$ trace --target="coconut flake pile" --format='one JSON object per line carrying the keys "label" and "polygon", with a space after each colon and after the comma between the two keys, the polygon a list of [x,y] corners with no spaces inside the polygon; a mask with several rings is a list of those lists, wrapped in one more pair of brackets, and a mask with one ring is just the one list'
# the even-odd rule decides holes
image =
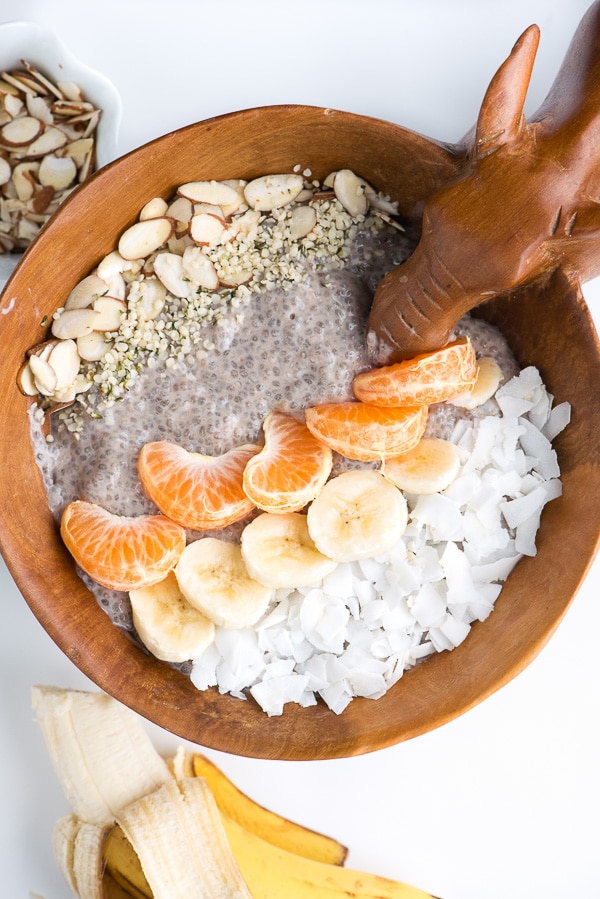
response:
{"label": "coconut flake pile", "polygon": [[560,469],[551,441],[570,421],[570,404],[555,405],[536,368],[528,367],[501,387],[495,395],[496,414],[457,423],[451,438],[461,452],[461,468],[455,481],[442,493],[407,497],[410,523],[396,547],[377,558],[341,564],[319,583],[300,589],[277,590],[271,607],[255,627],[241,630],[217,629],[214,644],[192,665],[191,680],[199,690],[217,685],[219,691],[245,699],[247,690],[269,716],[280,715],[288,702],[312,706],[321,698],[331,710],[340,715],[354,697],[379,698],[419,661],[436,652],[451,651],[468,637],[473,621],[484,621],[493,609],[504,582],[521,557],[536,555],[535,539],[544,505],[561,495]]}

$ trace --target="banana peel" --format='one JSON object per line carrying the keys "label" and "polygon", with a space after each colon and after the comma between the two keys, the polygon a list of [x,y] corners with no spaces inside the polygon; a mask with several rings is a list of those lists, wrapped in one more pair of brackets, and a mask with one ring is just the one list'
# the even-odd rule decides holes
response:
{"label": "banana peel", "polygon": [[433,899],[430,894],[407,884],[344,867],[347,849],[335,840],[304,827],[262,807],[236,787],[217,766],[200,753],[181,749],[171,761],[164,761],[151,745],[139,717],[105,695],[47,688],[33,688],[33,702],[46,744],[63,789],[73,808],[73,814],[57,822],[53,847],[59,868],[75,895],[84,899],[182,899],[201,895],[219,899]]}
{"label": "banana peel", "polygon": [[[279,847],[246,830],[237,822],[222,814],[223,825],[236,862],[253,899],[349,899],[432,899],[430,894],[405,883],[300,856]],[[153,894],[145,877],[137,854],[119,827],[115,826],[109,834],[105,846],[106,871],[113,880],[134,899],[153,899]]]}
{"label": "banana peel", "polygon": [[176,776],[191,776],[202,777],[208,782],[219,809],[223,814],[249,832],[278,847],[305,858],[333,865],[343,865],[348,855],[348,849],[335,839],[300,825],[262,806],[243,793],[225,774],[219,767],[201,753],[181,750],[173,761],[173,768]]}

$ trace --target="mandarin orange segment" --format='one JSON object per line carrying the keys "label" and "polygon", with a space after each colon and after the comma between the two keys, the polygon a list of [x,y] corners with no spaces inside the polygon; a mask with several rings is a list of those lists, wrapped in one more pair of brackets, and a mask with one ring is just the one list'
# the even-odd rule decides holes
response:
{"label": "mandarin orange segment", "polygon": [[356,376],[353,383],[354,395],[361,401],[375,405],[397,407],[415,405],[427,405],[443,402],[471,389],[477,377],[476,354],[469,339],[461,338],[436,351],[425,353],[398,363],[370,370]]}
{"label": "mandarin orange segment", "polygon": [[249,515],[255,506],[243,491],[243,473],[248,462],[262,447],[251,444],[239,446],[219,456],[212,456],[191,452],[176,444],[164,440],[145,444],[138,457],[138,470],[141,481],[148,496],[164,514],[183,527],[196,530],[220,529]]}
{"label": "mandarin orange segment", "polygon": [[301,510],[316,496],[329,476],[332,466],[332,454],[330,449],[312,435],[304,423],[289,415],[278,411],[273,411],[267,415],[263,423],[265,445],[261,452],[251,459],[245,469],[243,483],[245,493],[259,509],[269,512],[291,512]]}
{"label": "mandarin orange segment", "polygon": [[359,402],[325,403],[306,410],[306,424],[315,437],[348,459],[363,461],[377,461],[407,452],[417,445],[424,432],[427,420],[427,406],[417,406],[398,408],[384,408]]}
{"label": "mandarin orange segment", "polygon": [[65,509],[61,519],[60,532],[66,546],[80,568],[84,571],[97,583],[110,589],[124,591],[150,586],[162,580],[168,572],[174,568],[186,544],[186,530],[162,515],[130,517],[118,516],[93,503],[82,501],[73,501]]}

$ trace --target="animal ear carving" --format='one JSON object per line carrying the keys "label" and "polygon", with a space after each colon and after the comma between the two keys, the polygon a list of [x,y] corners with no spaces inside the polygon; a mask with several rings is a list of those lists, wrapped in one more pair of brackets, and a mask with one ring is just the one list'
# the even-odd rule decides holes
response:
{"label": "animal ear carving", "polygon": [[440,347],[448,341],[459,318],[478,304],[540,278],[561,267],[573,282],[600,274],[600,137],[600,0],[595,1],[580,23],[550,92],[528,124],[522,112],[539,41],[539,28],[533,24],[522,35],[488,86],[474,132],[451,148],[457,161],[457,175],[441,186],[425,203],[420,242],[410,258],[383,278],[375,294],[368,325],[368,343],[373,361],[387,362]]}
{"label": "animal ear carving", "polygon": [[522,134],[525,124],[523,110],[539,42],[540,32],[538,26],[532,25],[521,36],[514,46],[510,55],[498,70],[490,83],[483,100],[476,127],[474,146],[475,158],[481,158],[495,152],[500,146],[517,141]]}

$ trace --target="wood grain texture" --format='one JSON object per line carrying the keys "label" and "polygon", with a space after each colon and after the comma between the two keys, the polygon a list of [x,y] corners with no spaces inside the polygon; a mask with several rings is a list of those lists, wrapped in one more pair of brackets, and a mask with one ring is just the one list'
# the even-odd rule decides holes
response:
{"label": "wood grain texture", "polygon": [[456,172],[457,158],[447,147],[386,122],[331,110],[295,105],[239,112],[200,123],[162,137],[107,166],[73,194],[28,251],[2,294],[0,311],[2,423],[0,449],[4,473],[0,487],[0,539],[3,556],[31,610],[56,643],[94,683],[147,718],[192,743],[246,756],[285,759],[321,759],[348,756],[376,750],[436,728],[477,704],[518,674],[545,644],[567,610],[596,552],[600,530],[600,355],[595,331],[577,286],[559,270],[546,280],[481,307],[479,311],[501,326],[523,364],[537,364],[556,399],[573,403],[573,422],[556,443],[563,471],[564,497],[549,504],[543,515],[538,555],[519,564],[510,577],[491,617],[474,626],[469,639],[453,652],[440,654],[407,673],[387,695],[376,701],[355,699],[339,718],[322,705],[306,709],[290,706],[281,717],[269,719],[252,701],[243,702],[211,691],[198,692],[187,678],[150,656],[114,627],[78,576],[50,515],[28,437],[27,400],[17,391],[16,374],[27,349],[45,335],[41,321],[61,304],[71,288],[115,245],[117,235],[128,226],[148,199],[160,195],[167,197],[178,184],[195,179],[247,177],[288,170],[298,163],[319,177],[336,168],[348,166],[399,201],[402,215],[417,228],[426,198]]}
{"label": "wood grain texture", "polygon": [[429,197],[425,205],[421,240],[409,260],[386,275],[376,291],[369,322],[369,336],[380,362],[388,362],[444,346],[461,316],[481,303],[525,284],[529,284],[560,268],[581,282],[600,273],[600,156],[598,149],[600,130],[600,0],[596,1],[583,17],[547,98],[528,121],[524,115],[524,106],[539,40],[539,28],[533,25],[526,29],[489,83],[474,131],[454,149],[460,172]]}

